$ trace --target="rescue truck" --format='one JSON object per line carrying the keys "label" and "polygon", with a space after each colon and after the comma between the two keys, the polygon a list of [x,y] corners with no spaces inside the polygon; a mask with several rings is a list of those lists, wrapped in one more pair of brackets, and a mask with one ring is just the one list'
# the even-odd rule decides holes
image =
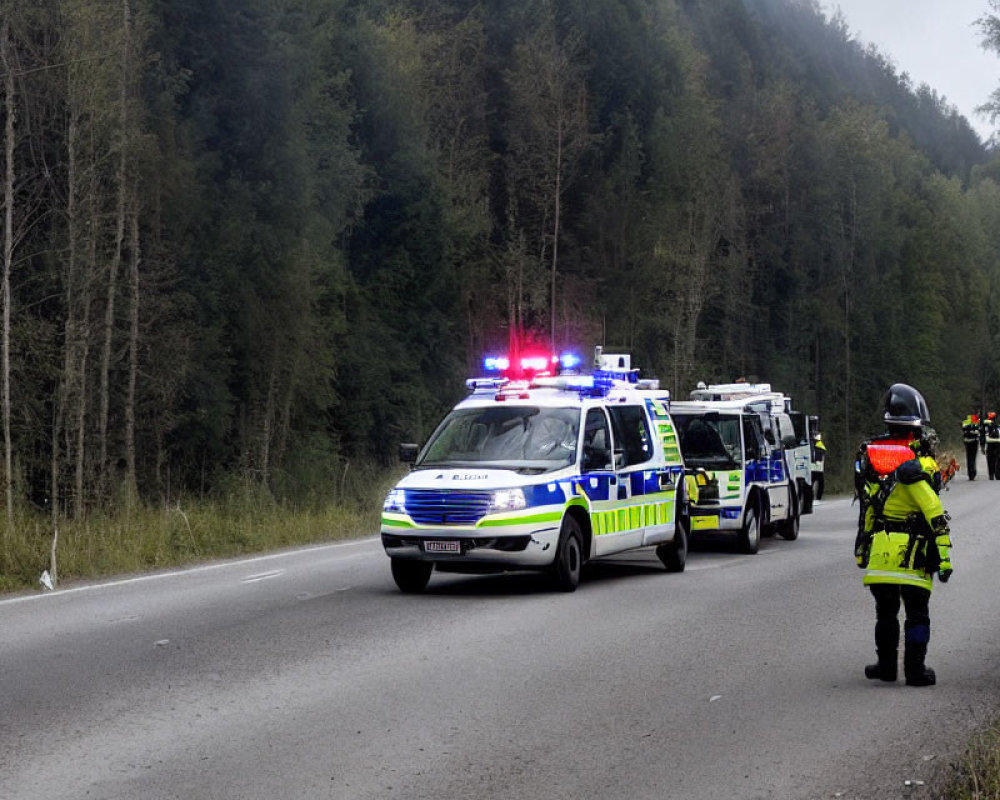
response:
{"label": "rescue truck", "polygon": [[423,446],[401,444],[400,459],[413,463],[410,470],[387,495],[381,519],[381,539],[398,589],[409,594],[425,590],[433,571],[478,573],[531,570],[546,571],[556,589],[573,592],[579,584],[582,565],[589,560],[640,548],[653,548],[668,572],[683,572],[687,556],[688,532],[684,466],[671,414],[669,393],[654,380],[640,380],[628,354],[605,354],[597,347],[593,371],[582,371],[579,356],[525,357],[515,372],[505,356],[485,360],[487,377],[468,379],[469,394],[443,420]]}
{"label": "rescue truck", "polygon": [[691,394],[691,401],[673,403],[671,408],[684,460],[689,472],[690,532],[718,532],[735,534],[738,551],[750,554],[758,552],[762,533],[775,532],[787,540],[797,539],[804,500],[811,504],[811,479],[808,443],[802,448],[790,412],[790,400],[781,393],[773,392],[769,384],[736,383],[706,386],[702,384]]}

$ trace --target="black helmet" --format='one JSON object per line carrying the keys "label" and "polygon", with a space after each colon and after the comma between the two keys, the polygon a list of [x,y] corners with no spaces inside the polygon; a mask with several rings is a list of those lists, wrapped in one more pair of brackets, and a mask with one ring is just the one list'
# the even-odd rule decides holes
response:
{"label": "black helmet", "polygon": [[930,423],[929,409],[921,393],[907,384],[899,383],[892,385],[886,393],[884,401],[884,420],[887,425],[919,428]]}

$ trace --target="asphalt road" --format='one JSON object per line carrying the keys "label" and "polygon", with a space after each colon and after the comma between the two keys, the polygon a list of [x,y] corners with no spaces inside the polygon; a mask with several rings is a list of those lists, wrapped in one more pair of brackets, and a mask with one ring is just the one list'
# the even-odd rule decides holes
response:
{"label": "asphalt road", "polygon": [[998,597],[1000,482],[967,481],[961,472],[943,498],[953,517],[955,578],[933,592],[930,658],[940,684],[927,690],[868,682],[861,668],[872,658],[874,607],[851,556],[856,509],[844,498],[829,499],[804,519],[799,540],[765,539],[757,556],[735,555],[721,539],[695,545],[684,574],[667,574],[650,551],[589,566],[577,593],[554,594],[536,574],[474,577],[435,575],[425,596],[399,595],[377,540],[371,539],[0,601],[0,800],[98,800],[343,798],[347,800],[537,798],[548,800],[931,797],[931,780],[1000,698],[1000,619]]}

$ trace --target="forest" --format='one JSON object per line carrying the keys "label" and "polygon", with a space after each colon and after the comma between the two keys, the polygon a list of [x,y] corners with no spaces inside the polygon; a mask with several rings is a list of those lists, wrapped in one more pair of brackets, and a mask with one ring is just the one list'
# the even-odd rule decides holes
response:
{"label": "forest", "polygon": [[0,0],[0,168],[3,252],[2,299],[3,498],[9,526],[15,512],[75,520],[131,497],[153,506],[251,484],[285,504],[310,504],[335,499],[350,469],[392,469],[400,441],[423,441],[489,352],[506,348],[512,336],[558,349],[630,351],[633,363],[682,398],[699,382],[757,378],[793,396],[799,409],[820,415],[834,470],[847,470],[860,437],[878,432],[880,396],[896,380],[922,390],[943,442],[955,441],[964,414],[1000,402],[1000,160],[945,97],[911,79],[813,0],[121,0]]}

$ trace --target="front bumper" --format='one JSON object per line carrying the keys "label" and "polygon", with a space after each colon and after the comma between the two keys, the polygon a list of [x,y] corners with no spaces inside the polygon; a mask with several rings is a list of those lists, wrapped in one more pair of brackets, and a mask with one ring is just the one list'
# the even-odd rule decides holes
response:
{"label": "front bumper", "polygon": [[690,528],[692,533],[703,531],[739,531],[742,527],[742,512],[738,506],[703,506],[691,505],[690,510]]}
{"label": "front bumper", "polygon": [[[388,557],[433,562],[441,566],[449,564],[474,564],[513,569],[538,569],[547,567],[554,563],[559,535],[558,526],[532,530],[522,530],[500,533],[496,531],[464,528],[460,529],[387,528],[383,526],[381,533],[382,544]],[[432,550],[436,546],[457,546],[457,552],[444,552]]]}

